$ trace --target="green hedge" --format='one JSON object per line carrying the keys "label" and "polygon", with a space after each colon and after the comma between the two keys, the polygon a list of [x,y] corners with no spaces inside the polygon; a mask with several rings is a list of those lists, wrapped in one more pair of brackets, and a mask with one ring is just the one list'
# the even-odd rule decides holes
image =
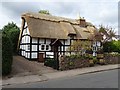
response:
{"label": "green hedge", "polygon": [[11,72],[12,66],[12,62],[13,58],[12,53],[12,45],[10,39],[5,35],[3,35],[2,38],[2,75],[7,75]]}
{"label": "green hedge", "polygon": [[116,52],[120,53],[120,39],[119,41],[115,41],[107,42],[103,44],[103,51],[106,52]]}
{"label": "green hedge", "polygon": [[20,31],[15,29],[16,30],[12,29],[14,30],[9,31],[9,36],[12,43],[13,51],[13,53],[17,53],[17,47],[19,36]]}
{"label": "green hedge", "polygon": [[48,66],[58,70],[59,68],[59,61],[57,60],[52,59],[54,58],[46,58],[44,64],[46,66]]}
{"label": "green hedge", "polygon": [[50,58],[46,58],[45,62],[44,63],[45,66],[53,67],[54,68],[55,61],[53,60],[55,59]]}

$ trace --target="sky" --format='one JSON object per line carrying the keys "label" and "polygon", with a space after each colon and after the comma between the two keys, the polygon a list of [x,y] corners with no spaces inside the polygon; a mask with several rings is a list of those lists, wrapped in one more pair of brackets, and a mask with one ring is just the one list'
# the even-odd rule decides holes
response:
{"label": "sky", "polygon": [[64,17],[76,19],[78,19],[78,15],[85,18],[86,20],[86,21],[90,22],[96,26],[96,27],[100,26],[98,25],[109,26],[116,30],[115,31],[117,34],[118,32],[118,1],[120,0],[2,0],[0,3],[0,29],[9,22],[13,22],[12,21],[18,25],[19,28],[21,25],[21,14],[25,13],[26,12],[34,12],[38,13],[39,10],[44,10],[44,9],[49,11],[52,15]]}

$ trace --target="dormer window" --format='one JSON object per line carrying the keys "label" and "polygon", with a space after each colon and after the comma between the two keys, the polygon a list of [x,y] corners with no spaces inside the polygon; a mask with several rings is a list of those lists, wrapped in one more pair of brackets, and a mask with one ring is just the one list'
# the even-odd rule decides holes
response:
{"label": "dormer window", "polygon": [[69,39],[74,39],[75,34],[69,34]]}

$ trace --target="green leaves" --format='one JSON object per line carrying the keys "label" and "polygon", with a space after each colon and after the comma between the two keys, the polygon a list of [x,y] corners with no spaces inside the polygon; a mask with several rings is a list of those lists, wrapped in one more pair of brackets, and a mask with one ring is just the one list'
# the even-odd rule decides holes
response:
{"label": "green leaves", "polygon": [[44,14],[51,15],[49,11],[47,10],[40,10],[39,13]]}
{"label": "green leaves", "polygon": [[2,38],[2,75],[6,75],[10,73],[11,72],[12,62],[13,58],[12,53],[12,45],[10,39],[5,35],[3,35]]}
{"label": "green leaves", "polygon": [[5,35],[11,40],[13,49],[13,52],[16,53],[17,49],[18,40],[20,31],[19,27],[17,27],[17,25],[12,22],[13,23],[9,23],[3,27],[2,32],[3,30],[2,34],[3,32],[3,35]]}
{"label": "green leaves", "polygon": [[12,23],[9,23],[3,27],[2,32],[2,75],[8,75],[11,71],[12,67],[13,53],[14,52],[15,53],[17,49],[17,44],[20,31],[16,24],[15,25],[12,21]]}
{"label": "green leaves", "polygon": [[116,52],[120,53],[120,40],[116,41],[107,42],[103,44],[103,48],[104,52]]}

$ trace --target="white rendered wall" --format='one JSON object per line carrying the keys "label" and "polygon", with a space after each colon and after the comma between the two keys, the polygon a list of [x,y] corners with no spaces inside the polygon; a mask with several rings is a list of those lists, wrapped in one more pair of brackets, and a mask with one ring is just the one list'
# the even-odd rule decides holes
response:
{"label": "white rendered wall", "polygon": [[32,43],[37,43],[38,41],[38,39],[36,38],[32,38]]}
{"label": "white rendered wall", "polygon": [[65,40],[65,45],[70,45],[70,39],[66,39],[68,40]]}
{"label": "white rendered wall", "polygon": [[51,40],[50,39],[46,39],[46,44],[50,44],[51,42]]}
{"label": "white rendered wall", "polygon": [[44,44],[44,39],[39,39],[39,43],[41,44]]}
{"label": "white rendered wall", "polygon": [[[22,34],[21,44],[22,44],[25,43],[23,44],[30,43],[30,36],[26,36],[29,35],[30,35],[28,28],[24,29],[24,30]],[[28,49],[28,45],[20,45],[20,49],[22,49],[22,53],[21,51],[22,56],[26,56],[24,57],[29,58],[30,57],[30,53],[29,55],[26,51],[30,51]],[[25,24],[25,28],[27,26],[26,22]],[[23,35],[24,35],[24,36],[23,37]]]}

